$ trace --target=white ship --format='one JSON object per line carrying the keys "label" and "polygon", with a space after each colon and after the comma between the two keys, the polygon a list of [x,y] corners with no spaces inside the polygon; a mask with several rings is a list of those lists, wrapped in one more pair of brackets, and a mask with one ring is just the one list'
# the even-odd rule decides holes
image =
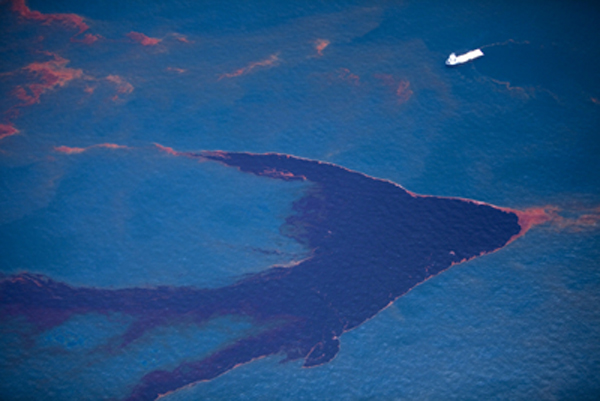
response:
{"label": "white ship", "polygon": [[480,49],[476,49],[468,52],[464,54],[458,56],[454,53],[451,53],[445,63],[447,66],[451,66],[463,64],[467,62],[483,56],[484,54]]}

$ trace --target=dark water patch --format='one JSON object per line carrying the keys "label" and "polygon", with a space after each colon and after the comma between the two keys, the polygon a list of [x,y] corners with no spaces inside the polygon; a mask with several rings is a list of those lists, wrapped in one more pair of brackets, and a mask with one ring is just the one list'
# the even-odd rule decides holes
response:
{"label": "dark water patch", "polygon": [[315,184],[293,205],[293,212],[286,220],[284,232],[312,250],[310,257],[292,266],[278,266],[245,278],[232,285],[214,289],[200,289],[189,287],[130,288],[118,290],[72,287],[43,276],[24,274],[6,279],[0,285],[3,316],[26,315],[41,331],[60,324],[74,314],[117,312],[134,317],[135,321],[121,336],[120,348],[125,348],[153,328],[180,321],[183,316],[195,322],[203,322],[220,316],[237,315],[251,318],[253,322],[268,328],[237,340],[201,360],[183,363],[171,371],[155,370],[145,376],[130,395],[129,400],[148,400],[195,382],[210,380],[240,365],[269,355],[286,354],[288,360],[304,359],[304,367],[310,367],[329,362],[339,351],[339,337],[374,316],[417,285],[456,264],[499,249],[522,231],[516,214],[482,203],[466,200],[415,195],[391,182],[374,178],[330,164],[279,154],[260,154],[217,152],[205,152],[188,156],[217,161],[248,173],[283,180],[306,180]]}

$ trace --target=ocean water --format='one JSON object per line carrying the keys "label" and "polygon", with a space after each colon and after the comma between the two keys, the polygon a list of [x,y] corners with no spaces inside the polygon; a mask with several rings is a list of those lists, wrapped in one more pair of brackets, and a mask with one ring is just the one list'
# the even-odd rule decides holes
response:
{"label": "ocean water", "polygon": [[[239,367],[219,377],[169,394],[164,400],[288,399],[443,400],[598,399],[600,366],[600,236],[597,225],[600,196],[600,104],[598,7],[591,2],[363,2],[359,1],[311,2],[122,2],[26,1],[26,6],[47,16],[69,13],[81,16],[89,28],[82,33],[64,18],[46,19],[15,10],[15,1],[0,4],[2,125],[19,131],[0,140],[0,270],[5,277],[24,272],[42,274],[70,285],[113,289],[167,285],[215,289],[273,266],[300,261],[311,252],[279,230],[310,183],[279,181],[160,151],[156,143],[180,152],[210,150],[284,153],[327,162],[398,183],[415,193],[468,198],[515,209],[554,206],[574,224],[542,224],[499,251],[455,267],[417,287],[360,327],[341,336],[341,353],[326,365],[303,370],[301,360],[280,364],[281,356],[271,356]],[[113,340],[132,323],[127,315],[86,313],[42,332],[21,316],[0,321],[0,398],[8,400],[123,399],[144,375],[156,369],[172,370],[182,362],[198,359],[258,329],[255,322],[235,318],[155,328],[124,349],[115,349]],[[443,65],[449,53],[481,48],[485,57],[453,69]],[[161,41],[146,46],[127,36],[132,31]],[[99,36],[92,44],[78,42],[86,33]],[[19,88],[35,98],[33,103],[18,97]],[[35,74],[31,63],[46,66]]]}

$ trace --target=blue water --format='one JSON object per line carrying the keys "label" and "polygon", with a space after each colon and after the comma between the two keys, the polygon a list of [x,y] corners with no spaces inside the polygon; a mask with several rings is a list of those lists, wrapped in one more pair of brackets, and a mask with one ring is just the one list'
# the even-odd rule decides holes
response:
{"label": "blue water", "polygon": [[[591,3],[529,2],[525,4],[486,2],[333,2],[205,2],[101,3],[29,1],[29,8],[46,13],[77,13],[85,18],[91,32],[104,38],[89,46],[68,41],[75,32],[58,24],[42,24],[17,18],[7,5],[0,6],[2,60],[0,82],[3,113],[19,103],[12,94],[15,87],[38,78],[14,72],[32,62],[49,60],[40,50],[60,55],[86,76],[42,93],[39,104],[19,108],[19,116],[8,119],[21,133],[0,140],[0,268],[2,273],[36,272],[73,285],[112,288],[161,285],[219,287],[273,265],[302,260],[309,252],[278,230],[308,185],[243,174],[233,169],[158,152],[155,142],[184,152],[205,149],[285,153],[326,161],[398,183],[416,193],[464,197],[518,209],[554,205],[576,215],[600,205],[600,104],[598,8]],[[218,378],[169,395],[166,400],[227,399],[460,399],[598,399],[600,366],[600,235],[596,225],[567,229],[541,225],[498,252],[456,267],[416,288],[373,319],[341,337],[341,352],[329,365],[301,370],[301,362],[279,364],[279,357],[269,357],[238,368]],[[0,398],[10,400],[110,399],[124,397],[144,374],[154,369],[172,369],[180,362],[200,357],[253,329],[251,322],[222,320],[204,326],[184,325],[152,331],[124,351],[107,353],[110,339],[127,328],[127,317],[84,315],[36,336],[24,319],[0,324]],[[482,47],[485,57],[452,70],[442,64],[448,54]],[[218,78],[275,54],[279,62],[233,78]],[[102,143],[125,145],[130,149],[93,148],[79,154],[63,154],[54,150],[56,146],[86,147]],[[117,74],[136,88],[112,102],[117,88],[104,77]],[[163,40],[156,46],[140,46],[124,37],[133,30]],[[409,99],[395,94],[401,81],[409,82]],[[318,58],[314,43],[318,38],[331,41]],[[173,33],[184,35],[191,43],[181,43]]]}

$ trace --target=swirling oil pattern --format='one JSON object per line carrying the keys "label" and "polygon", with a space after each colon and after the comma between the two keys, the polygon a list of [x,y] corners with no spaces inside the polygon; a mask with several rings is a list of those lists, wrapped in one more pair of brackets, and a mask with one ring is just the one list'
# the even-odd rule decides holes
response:
{"label": "swirling oil pattern", "polygon": [[[0,0],[0,401],[110,401],[132,399],[171,401],[340,400],[600,400],[600,74],[600,1],[517,2],[348,0],[326,1],[287,0],[171,1]],[[444,65],[450,54],[463,54],[479,48],[485,56],[451,67]]]}
{"label": "swirling oil pattern", "polygon": [[265,329],[231,342],[203,359],[185,362],[172,370],[155,370],[145,375],[128,396],[127,400],[151,400],[195,382],[210,380],[238,366],[266,356],[280,354],[287,360],[303,359],[305,368],[328,363],[340,350],[340,336],[371,318],[419,284],[458,263],[498,250],[526,231],[530,222],[523,213],[468,200],[416,195],[391,182],[370,177],[335,165],[282,154],[260,154],[207,151],[198,154],[187,153],[182,155],[203,160],[214,160],[247,173],[283,180],[306,180],[311,184],[303,197],[295,202],[282,231],[311,250],[310,256],[292,266],[275,266],[225,287],[210,289],[164,287],[117,289],[76,288],[39,275],[23,274],[6,278],[1,285],[2,316],[25,315],[42,330],[58,325],[74,314],[119,312],[134,317],[134,322],[121,337],[119,347],[125,348],[149,329],[175,321],[183,316],[201,322],[227,315],[241,315],[258,323]]}

